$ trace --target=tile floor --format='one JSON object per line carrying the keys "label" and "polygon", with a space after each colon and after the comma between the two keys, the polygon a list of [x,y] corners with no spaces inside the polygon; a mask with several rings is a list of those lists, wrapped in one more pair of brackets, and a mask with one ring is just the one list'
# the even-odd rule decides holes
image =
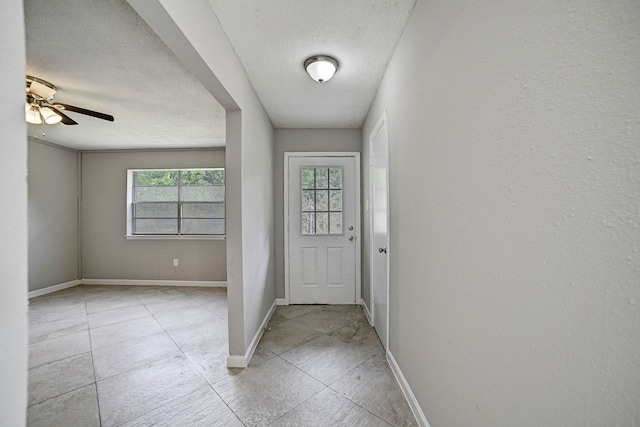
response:
{"label": "tile floor", "polygon": [[31,299],[29,312],[30,352],[28,426],[35,426],[271,426],[401,426],[417,424],[389,368],[379,341],[359,306],[281,306],[277,308],[247,369],[228,369],[225,362],[228,354],[226,293],[224,288],[194,288],[103,286],[79,286]]}

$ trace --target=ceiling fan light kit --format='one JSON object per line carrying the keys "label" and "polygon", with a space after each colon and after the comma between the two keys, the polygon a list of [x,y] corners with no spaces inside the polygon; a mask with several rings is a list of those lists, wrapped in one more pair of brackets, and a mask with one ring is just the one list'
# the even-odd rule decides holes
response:
{"label": "ceiling fan light kit", "polygon": [[56,112],[53,108],[49,107],[41,107],[39,110],[41,115],[43,118],[45,123],[48,124],[54,124],[59,123],[62,119],[62,117],[58,114]]}
{"label": "ceiling fan light kit", "polygon": [[63,113],[61,110],[66,110],[113,122],[115,118],[110,115],[82,108],[60,103],[53,103],[54,96],[57,92],[56,88],[53,84],[38,78],[30,76],[26,76],[26,96],[25,119],[28,123],[35,124],[56,124],[60,122],[66,125],[75,125],[79,124]]}
{"label": "ceiling fan light kit", "polygon": [[28,123],[33,124],[42,124],[42,119],[40,115],[38,107],[35,105],[30,105],[27,101],[25,109],[25,118]]}
{"label": "ceiling fan light kit", "polygon": [[308,58],[304,61],[304,67],[306,71],[313,80],[320,83],[326,82],[331,79],[339,67],[338,61],[333,57],[325,55],[315,55]]}

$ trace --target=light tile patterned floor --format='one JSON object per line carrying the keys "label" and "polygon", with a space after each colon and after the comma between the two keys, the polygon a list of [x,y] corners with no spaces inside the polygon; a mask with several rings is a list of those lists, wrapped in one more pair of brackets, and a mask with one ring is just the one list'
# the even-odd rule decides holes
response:
{"label": "light tile patterned floor", "polygon": [[101,286],[78,286],[30,300],[29,315],[30,353],[28,426],[35,426],[266,426],[416,426],[415,420],[387,364],[381,344],[359,306],[282,306],[277,308],[247,369],[228,369],[225,362],[228,355],[226,297],[225,288],[196,288]]}

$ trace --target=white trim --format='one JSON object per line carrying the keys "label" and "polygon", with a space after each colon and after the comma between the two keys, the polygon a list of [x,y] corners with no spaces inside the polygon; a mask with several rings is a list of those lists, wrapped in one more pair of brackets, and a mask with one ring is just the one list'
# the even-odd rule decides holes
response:
{"label": "white trim", "polygon": [[289,157],[352,157],[359,156],[361,152],[348,152],[343,152],[285,152],[284,154],[286,159]]}
{"label": "white trim", "polygon": [[425,415],[401,370],[395,359],[390,351],[387,351],[386,356],[387,356],[387,360],[396,379],[418,423],[422,427],[430,427]]}
{"label": "white trim", "polygon": [[360,153],[355,153],[355,199],[356,197],[355,212],[356,217],[355,219],[357,236],[356,249],[356,297],[355,302],[357,305],[362,298],[361,293],[361,256],[363,236],[361,228],[361,202],[362,198],[361,193],[361,160]]}
{"label": "white trim", "polygon": [[390,282],[390,255],[390,227],[389,182],[389,163],[388,140],[388,132],[387,113],[385,109],[381,115],[369,136],[369,151],[370,155],[369,162],[370,167],[369,170],[370,203],[369,212],[370,242],[369,261],[370,277],[369,286],[370,284],[371,324],[375,327],[375,289],[373,285],[374,277],[374,264],[372,261],[377,249],[374,242],[374,205],[373,207],[374,198],[373,173],[371,173],[371,166],[373,166],[373,140],[382,127],[387,124],[387,200],[387,251],[386,262],[387,266],[386,301],[386,336],[382,338],[385,350],[388,350],[389,344],[389,304]]}
{"label": "white trim", "polygon": [[125,239],[130,240],[226,240],[226,235],[124,235]]}
{"label": "white trim", "polygon": [[230,355],[227,359],[227,368],[246,368],[248,365],[259,343],[263,333],[276,308],[277,303],[277,299],[276,299],[263,320],[244,355]]}
{"label": "white trim", "polygon": [[[133,229],[134,181],[135,172],[154,171],[178,171],[221,170],[225,171],[226,177],[226,167],[177,168],[137,168],[127,169],[126,217],[126,228],[125,239],[130,240],[222,240],[226,239],[226,235],[186,235],[181,234],[163,235],[137,235],[133,233]],[[181,201],[176,201],[180,211],[177,219],[181,220],[182,216],[181,211]],[[179,181],[176,186],[179,188],[183,185]],[[227,218],[225,214],[224,220],[226,229]],[[226,192],[226,184],[222,185]],[[226,197],[224,203],[226,207]]]}
{"label": "white trim", "polygon": [[283,195],[284,203],[284,222],[283,226],[284,234],[284,265],[285,287],[285,298],[284,296],[285,305],[289,305],[290,301],[289,290],[290,279],[289,268],[289,221],[288,208],[289,204],[288,200],[289,188],[289,156],[286,151],[284,154],[284,191]]}
{"label": "white trim", "polygon": [[121,285],[134,286],[164,286],[187,287],[227,287],[227,281],[191,281],[169,280],[148,280],[126,279],[81,279],[78,284],[89,285],[112,285],[117,286]]}
{"label": "white trim", "polygon": [[247,359],[246,355],[239,356],[237,355],[230,355],[227,359],[227,368],[245,368],[248,366]]}
{"label": "white trim", "polygon": [[223,281],[183,281],[161,280],[140,280],[118,279],[79,279],[54,285],[28,292],[29,299],[80,285],[107,285],[120,286],[124,285],[133,286],[163,286],[186,287],[227,287],[227,282]]}
{"label": "white trim", "polygon": [[368,322],[372,327],[373,325],[373,319],[370,311],[364,300],[361,297],[360,304],[362,307]]}
{"label": "white trim", "polygon": [[276,298],[276,305],[282,306],[287,305],[289,305],[285,298]]}
{"label": "white trim", "polygon": [[76,286],[80,284],[80,280],[75,280],[67,282],[50,286],[40,289],[28,292],[28,297],[29,299],[58,291]]}
{"label": "white trim", "polygon": [[354,157],[354,169],[355,181],[354,186],[356,202],[355,205],[355,223],[357,244],[356,245],[356,284],[356,293],[355,304],[358,304],[361,299],[361,243],[362,239],[361,224],[361,177],[360,152],[284,152],[284,198],[284,243],[285,249],[284,253],[285,271],[285,292],[284,305],[289,305],[290,301],[289,248],[289,241],[288,212],[289,202],[288,197],[289,187],[288,183],[289,171],[289,159],[292,157]]}
{"label": "white trim", "polygon": [[77,206],[76,214],[77,228],[77,277],[82,277],[83,245],[83,214],[82,181],[83,171],[82,167],[83,163],[83,157],[82,152],[78,152],[76,157],[77,165],[77,180],[76,184],[77,188],[76,200]]}

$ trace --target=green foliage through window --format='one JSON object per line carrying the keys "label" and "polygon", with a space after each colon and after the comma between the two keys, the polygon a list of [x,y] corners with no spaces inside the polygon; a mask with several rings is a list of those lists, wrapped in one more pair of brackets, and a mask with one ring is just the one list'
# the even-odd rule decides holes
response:
{"label": "green foliage through window", "polygon": [[173,186],[177,185],[178,171],[135,171],[136,181],[136,186]]}

